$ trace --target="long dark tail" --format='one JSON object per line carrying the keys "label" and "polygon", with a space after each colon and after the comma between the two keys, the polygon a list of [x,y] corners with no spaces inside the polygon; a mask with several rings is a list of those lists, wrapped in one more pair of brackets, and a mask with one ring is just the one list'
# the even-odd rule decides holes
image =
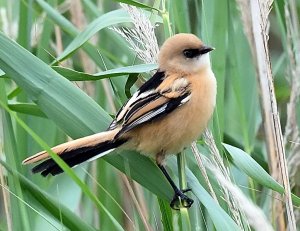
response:
{"label": "long dark tail", "polygon": [[[71,167],[76,167],[77,165],[86,161],[91,161],[107,154],[117,148],[123,144],[128,140],[124,139],[114,139],[117,131],[113,130],[100,133],[85,137],[62,144],[52,148],[52,151],[56,153]],[[34,167],[32,170],[33,173],[37,173],[41,172],[42,176],[47,176],[48,174],[55,175],[62,173],[63,171],[49,155],[46,151],[42,151],[24,160],[22,164],[36,163],[36,162],[44,160],[44,161]]]}

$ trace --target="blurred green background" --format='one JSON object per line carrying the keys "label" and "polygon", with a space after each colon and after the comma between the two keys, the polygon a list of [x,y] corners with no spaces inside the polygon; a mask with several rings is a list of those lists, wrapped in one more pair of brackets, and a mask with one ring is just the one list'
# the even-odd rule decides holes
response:
{"label": "blurred green background", "polygon": [[[181,177],[186,174],[188,186],[194,191],[188,194],[196,200],[191,209],[176,211],[170,210],[169,201],[173,198],[172,190],[152,160],[133,152],[118,152],[71,170],[65,167],[67,173],[54,177],[43,177],[31,174],[30,167],[20,165],[23,159],[39,151],[69,140],[102,131],[106,128],[116,112],[142,82],[149,78],[157,66],[140,58],[135,49],[131,49],[130,43],[112,28],[129,28],[138,33],[143,30],[146,35],[136,37],[149,46],[146,50],[138,40],[129,35],[129,40],[147,54],[151,51],[155,53],[155,40],[147,40],[147,23],[152,25],[159,46],[172,34],[183,32],[196,34],[207,44],[217,48],[211,55],[212,66],[218,82],[217,106],[212,120],[209,126],[222,159],[220,168],[225,170],[229,181],[240,188],[246,197],[265,213],[266,218],[275,230],[285,230],[287,226],[286,212],[276,209],[285,198],[270,189],[282,193],[284,189],[269,176],[275,176],[271,169],[272,163],[266,147],[267,136],[265,132],[255,62],[251,53],[254,44],[249,45],[249,41],[245,33],[251,26],[240,17],[249,13],[250,9],[241,7],[241,1],[229,0],[166,0],[144,1],[76,0],[72,1],[54,0],[0,0],[0,109],[1,113],[0,148],[0,181],[2,189],[0,195],[0,230],[191,230],[251,230],[252,223],[245,205],[237,200],[234,195],[216,179],[215,173],[209,166],[218,160],[202,137],[196,143],[206,166],[209,184],[201,172],[191,150],[187,148],[185,155],[187,167],[184,173],[175,156],[168,158],[167,165],[174,179],[182,183]],[[299,169],[300,163],[298,125],[300,120],[298,99],[299,85],[299,19],[300,1],[278,0],[273,3],[269,17],[269,51],[280,120],[286,144],[286,153],[292,192],[300,196]],[[296,223],[300,221],[300,199],[295,196],[293,201]],[[289,118],[286,108],[291,98],[293,85],[295,98],[291,105],[295,117]],[[130,8],[120,6],[120,2],[130,4]],[[230,144],[225,150],[222,143]],[[286,126],[292,124],[287,132]]]}

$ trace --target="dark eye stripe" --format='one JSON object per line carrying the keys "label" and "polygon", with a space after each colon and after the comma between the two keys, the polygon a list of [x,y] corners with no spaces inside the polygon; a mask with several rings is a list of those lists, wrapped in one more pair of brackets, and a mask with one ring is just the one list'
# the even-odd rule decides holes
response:
{"label": "dark eye stripe", "polygon": [[184,56],[187,58],[193,58],[199,56],[201,53],[199,49],[187,49],[183,51]]}

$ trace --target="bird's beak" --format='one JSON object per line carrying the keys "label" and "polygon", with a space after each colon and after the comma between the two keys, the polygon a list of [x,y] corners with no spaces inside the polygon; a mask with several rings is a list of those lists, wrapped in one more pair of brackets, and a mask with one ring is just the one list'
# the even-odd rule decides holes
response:
{"label": "bird's beak", "polygon": [[215,48],[204,45],[202,46],[201,47],[199,50],[201,54],[204,54],[210,52],[210,51],[215,50]]}

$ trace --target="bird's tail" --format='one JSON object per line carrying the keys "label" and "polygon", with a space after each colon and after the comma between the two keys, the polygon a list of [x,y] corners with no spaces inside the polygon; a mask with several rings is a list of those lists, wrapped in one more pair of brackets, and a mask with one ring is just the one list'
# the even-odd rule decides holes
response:
{"label": "bird's tail", "polygon": [[[122,139],[114,139],[115,135],[119,131],[113,130],[95,134],[90,136],[85,137],[61,144],[52,148],[52,151],[58,154],[70,167],[74,167],[81,163],[86,161],[90,161],[96,159],[105,155],[112,151],[126,142],[128,140]],[[42,151],[24,160],[22,163],[25,164],[35,163],[39,161],[43,161],[32,169],[32,173],[37,173],[41,172],[42,176],[46,176],[49,174],[56,175],[63,172],[63,171],[49,155],[46,151]]]}

